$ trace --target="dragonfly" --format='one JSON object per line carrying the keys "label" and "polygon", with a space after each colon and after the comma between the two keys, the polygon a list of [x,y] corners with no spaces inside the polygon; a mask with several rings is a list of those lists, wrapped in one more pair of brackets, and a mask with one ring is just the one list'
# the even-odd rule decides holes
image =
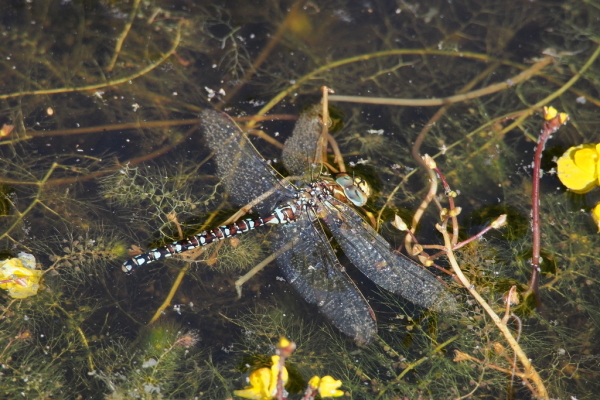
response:
{"label": "dragonfly", "polygon": [[245,219],[194,235],[134,257],[124,263],[122,269],[128,273],[140,266],[247,232],[262,226],[272,226],[270,241],[274,252],[278,252],[275,262],[285,278],[306,301],[317,306],[320,311],[335,327],[361,344],[369,344],[377,334],[376,317],[368,302],[357,287],[336,255],[331,243],[331,236],[348,259],[370,280],[385,289],[427,309],[440,312],[451,312],[457,308],[456,301],[442,281],[411,259],[395,251],[386,240],[363,219],[356,209],[366,203],[368,197],[349,175],[343,174],[335,180],[315,171],[322,168],[323,154],[321,147],[322,117],[319,106],[314,106],[299,117],[290,138],[284,143],[283,164],[292,177],[284,178],[260,155],[246,135],[227,114],[214,110],[203,110],[201,118],[205,139],[214,156],[217,166],[217,174],[231,200],[240,207],[252,203],[252,209],[263,217]]}

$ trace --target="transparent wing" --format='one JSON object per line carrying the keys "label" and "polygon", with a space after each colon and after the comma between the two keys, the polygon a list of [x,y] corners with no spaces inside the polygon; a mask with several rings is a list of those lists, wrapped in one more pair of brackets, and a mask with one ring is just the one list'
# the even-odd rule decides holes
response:
{"label": "transparent wing", "polygon": [[322,162],[322,152],[318,150],[318,140],[322,130],[321,118],[319,114],[322,105],[318,104],[303,112],[296,123],[291,137],[285,142],[282,157],[284,165],[291,175],[300,176],[310,171],[313,166],[319,166]]}
{"label": "transparent wing", "polygon": [[323,202],[323,206],[327,208],[329,212],[324,213],[324,220],[330,230],[350,261],[366,275],[369,279],[390,292],[400,295],[413,303],[435,311],[451,312],[457,308],[456,301],[441,282],[432,274],[408,258],[393,251],[387,241],[382,237],[351,208],[338,200],[332,198]]}
{"label": "transparent wing", "polygon": [[271,212],[283,195],[288,195],[293,188],[288,182],[280,183],[281,179],[274,169],[263,159],[245,135],[230,117],[223,113],[213,110],[206,110],[201,113],[202,125],[207,143],[210,148],[215,154],[218,175],[221,179],[230,198],[239,205],[244,205],[269,191],[273,192],[254,207],[256,211],[262,214],[267,214]]}
{"label": "transparent wing", "polygon": [[317,305],[322,313],[342,332],[352,337],[359,343],[368,343],[372,341],[377,331],[374,313],[365,299],[345,272],[336,257],[321,227],[317,224],[312,224],[309,211],[305,213],[294,223],[278,227],[275,231],[273,245],[275,249],[284,248],[291,240],[295,240],[292,247],[280,255],[276,261],[286,279],[302,296],[307,301]]}

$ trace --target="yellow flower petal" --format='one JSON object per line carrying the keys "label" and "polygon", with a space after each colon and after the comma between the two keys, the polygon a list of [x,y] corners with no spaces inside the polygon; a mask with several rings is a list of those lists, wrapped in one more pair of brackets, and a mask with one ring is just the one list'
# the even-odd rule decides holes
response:
{"label": "yellow flower petal", "polygon": [[560,113],[559,116],[559,120],[560,124],[566,124],[566,123],[569,119],[569,117],[567,113]]}
{"label": "yellow flower petal", "polygon": [[550,106],[548,107],[544,106],[543,108],[544,118],[546,120],[550,120],[554,118],[555,118],[558,113],[558,112],[554,107]]}
{"label": "yellow flower petal", "polygon": [[288,339],[282,336],[282,338],[281,336],[278,344],[277,347],[280,348],[288,347],[291,343]]}
{"label": "yellow flower petal", "polygon": [[575,164],[585,173],[592,176],[595,176],[598,157],[598,154],[595,148],[583,148],[575,152],[573,156]]}
{"label": "yellow flower petal", "polygon": [[557,161],[557,168],[558,176],[562,183],[571,190],[576,193],[585,193],[591,190],[598,184],[597,180],[598,162],[598,154],[595,144],[585,144],[568,149]]}
{"label": "yellow flower petal", "polygon": [[266,400],[274,398],[269,392],[269,386],[271,382],[271,368],[261,368],[252,372],[249,377],[250,386],[248,386],[243,390],[238,390],[234,391],[234,395],[248,399],[259,400]]}
{"label": "yellow flower petal", "polygon": [[592,217],[598,228],[598,232],[600,232],[600,203],[598,203],[592,210]]}
{"label": "yellow flower petal", "polygon": [[308,385],[313,388],[316,389],[319,387],[320,379],[320,377],[318,376],[314,376],[309,380]]}
{"label": "yellow flower petal", "polygon": [[321,378],[318,391],[321,397],[339,397],[344,395],[344,392],[338,389],[342,384],[342,380],[336,380],[328,375]]}

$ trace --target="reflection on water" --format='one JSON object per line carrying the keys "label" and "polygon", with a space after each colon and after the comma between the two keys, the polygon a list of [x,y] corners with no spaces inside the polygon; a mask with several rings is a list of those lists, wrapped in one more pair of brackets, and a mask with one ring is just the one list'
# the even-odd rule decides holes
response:
{"label": "reflection on water", "polygon": [[[340,258],[377,313],[380,337],[370,346],[359,348],[298,299],[274,268],[267,268],[245,285],[238,300],[234,280],[268,256],[272,238],[266,231],[211,246],[182,260],[159,263],[128,277],[119,266],[130,255],[221,224],[237,210],[217,177],[216,165],[198,129],[198,114],[207,107],[221,109],[253,127],[252,144],[282,174],[281,145],[291,134],[294,120],[306,107],[319,101],[323,84],[332,88],[336,95],[394,99],[399,105],[331,101],[332,134],[350,174],[366,179],[375,190],[365,209],[394,246],[404,243],[404,234],[389,226],[396,213],[409,222],[429,188],[429,177],[410,152],[433,155],[457,196],[460,241],[476,233],[505,210],[511,210],[507,229],[457,250],[460,264],[474,286],[502,317],[505,306],[501,299],[514,284],[522,294],[529,280],[531,247],[529,228],[533,147],[542,123],[538,107],[551,104],[570,115],[571,125],[562,128],[548,144],[547,154],[562,154],[556,148],[598,142],[594,128],[598,89],[596,52],[599,10],[595,5],[573,0],[561,3],[480,1],[276,2],[139,1],[42,1],[7,3],[1,13],[0,101],[0,235],[2,257],[11,258],[22,252],[33,254],[44,273],[38,294],[19,300],[4,292],[1,302],[0,357],[2,398],[227,398],[246,385],[236,364],[247,356],[269,357],[280,334],[297,342],[298,349],[289,360],[302,378],[328,374],[343,381],[343,389],[354,398],[456,398],[470,395],[488,398],[530,398],[534,386],[522,383],[522,365],[517,363],[511,387],[513,352],[480,306],[455,283],[450,289],[461,305],[456,315],[437,315],[419,310],[370,286],[363,276]],[[588,215],[578,210],[594,205],[567,195],[551,173],[542,178],[542,251],[545,261],[540,287],[541,309],[533,310],[531,300],[511,310],[521,319],[520,343],[553,398],[590,397],[598,390],[598,310],[596,230]],[[439,211],[431,204],[416,232],[420,244],[444,244],[435,229]],[[513,317],[508,325],[516,337],[519,326]],[[547,172],[554,166],[550,156],[543,164]],[[250,121],[258,113],[276,117]],[[434,262],[447,268],[444,256]],[[19,277],[6,277],[13,287]],[[573,86],[563,86],[574,77],[578,79]],[[431,256],[440,248],[425,248]]]}

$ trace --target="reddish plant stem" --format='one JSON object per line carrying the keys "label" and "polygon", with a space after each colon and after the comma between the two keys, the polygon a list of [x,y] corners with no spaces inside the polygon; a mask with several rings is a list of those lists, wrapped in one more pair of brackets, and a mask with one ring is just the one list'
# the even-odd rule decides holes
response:
{"label": "reddish plant stem", "polygon": [[488,225],[483,229],[475,235],[461,242],[456,244],[453,248],[453,250],[456,250],[474,241],[479,239],[485,235],[490,230],[496,228],[491,225]]}
{"label": "reddish plant stem", "polygon": [[312,400],[315,398],[318,391],[318,389],[316,388],[311,387],[310,384],[309,385],[305,391],[304,395],[301,400]]}
{"label": "reddish plant stem", "polygon": [[294,342],[290,342],[282,338],[279,343],[277,353],[279,356],[279,369],[277,379],[277,387],[276,396],[277,400],[287,400],[283,379],[283,372],[285,367],[285,363],[286,359],[290,357],[296,348],[296,344]]}
{"label": "reddish plant stem", "polygon": [[444,191],[448,201],[450,212],[449,216],[452,221],[453,232],[452,237],[452,243],[454,247],[457,243],[459,238],[459,227],[457,217],[457,215],[454,211],[456,208],[454,200],[456,193],[452,191],[449,184],[441,170],[437,167],[435,167],[434,170],[441,181],[444,188]]}
{"label": "reddish plant stem", "polygon": [[[479,239],[492,229],[498,229],[505,224],[506,217],[505,213],[499,217],[499,218],[483,229],[475,235],[470,238],[458,243],[451,249],[455,250],[459,249],[464,246],[474,241]],[[433,260],[447,253],[445,249],[433,255],[428,257],[430,261]],[[433,248],[431,247],[425,247],[428,248]]]}
{"label": "reddish plant stem", "polygon": [[562,124],[560,120],[561,116],[558,115],[544,122],[538,141],[534,157],[532,184],[532,258],[531,262],[532,268],[531,275],[527,290],[523,294],[524,297],[534,294],[538,309],[541,304],[539,297],[540,252],[541,248],[540,208],[540,180],[542,173],[541,167],[542,155],[546,144],[551,135],[557,131]]}

